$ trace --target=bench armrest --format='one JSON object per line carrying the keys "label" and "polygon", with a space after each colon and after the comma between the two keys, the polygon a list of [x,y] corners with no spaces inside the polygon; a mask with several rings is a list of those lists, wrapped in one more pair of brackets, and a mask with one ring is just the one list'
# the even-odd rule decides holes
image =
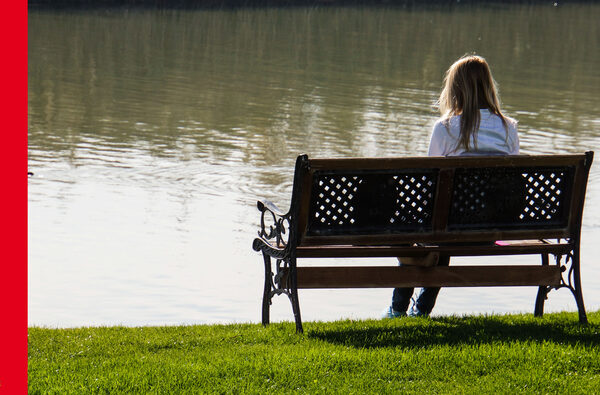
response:
{"label": "bench armrest", "polygon": [[273,202],[266,200],[262,200],[257,201],[257,209],[263,213],[267,210],[276,215],[277,216],[281,216],[281,217],[285,216],[285,212],[284,214]]}
{"label": "bench armrest", "polygon": [[253,244],[253,248],[258,251],[263,247],[262,243],[271,248],[277,250],[282,250],[287,246],[289,235],[288,231],[290,224],[289,213],[283,213],[274,203],[267,200],[259,200],[257,203],[257,208],[261,213],[260,228],[258,232],[259,239],[256,239]]}

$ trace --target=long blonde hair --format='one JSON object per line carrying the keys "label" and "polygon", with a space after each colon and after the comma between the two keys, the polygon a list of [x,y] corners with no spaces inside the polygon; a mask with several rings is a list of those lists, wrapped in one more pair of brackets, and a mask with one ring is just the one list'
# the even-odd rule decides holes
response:
{"label": "long blonde hair", "polygon": [[451,116],[461,115],[459,140],[456,149],[462,146],[466,151],[470,150],[470,142],[472,136],[475,150],[477,146],[477,133],[480,123],[480,109],[486,108],[492,113],[500,117],[508,135],[507,120],[501,112],[497,89],[488,64],[484,58],[476,55],[465,55],[450,66],[446,73],[444,80],[444,86],[439,98],[439,107],[444,124],[448,130]]}

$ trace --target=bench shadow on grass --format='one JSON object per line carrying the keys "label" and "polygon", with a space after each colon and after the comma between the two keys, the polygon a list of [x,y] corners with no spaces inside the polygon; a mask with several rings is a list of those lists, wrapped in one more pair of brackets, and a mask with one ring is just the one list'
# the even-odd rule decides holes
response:
{"label": "bench shadow on grass", "polygon": [[420,319],[405,323],[399,322],[399,325],[362,327],[355,323],[347,327],[336,329],[315,328],[307,331],[306,335],[311,338],[348,346],[359,348],[397,347],[409,349],[440,345],[469,345],[488,344],[502,342],[506,343],[517,342],[551,342],[570,345],[591,346],[600,346],[600,325],[596,324],[581,325],[576,321],[572,323],[559,323],[540,320],[532,322],[512,322],[493,317],[484,317],[475,319],[471,317],[439,317],[430,319]]}

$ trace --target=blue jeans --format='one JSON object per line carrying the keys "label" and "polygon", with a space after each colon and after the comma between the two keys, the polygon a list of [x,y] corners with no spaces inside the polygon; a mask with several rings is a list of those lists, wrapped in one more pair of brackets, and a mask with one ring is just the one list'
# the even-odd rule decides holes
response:
{"label": "blue jeans", "polygon": [[[435,304],[440,287],[428,287],[422,289],[415,303],[415,307],[420,313],[428,315],[430,314]],[[414,289],[415,288],[395,288],[393,292],[392,301],[392,308],[399,312],[407,312]],[[438,266],[449,266],[450,257],[448,256],[441,255],[438,262]]]}

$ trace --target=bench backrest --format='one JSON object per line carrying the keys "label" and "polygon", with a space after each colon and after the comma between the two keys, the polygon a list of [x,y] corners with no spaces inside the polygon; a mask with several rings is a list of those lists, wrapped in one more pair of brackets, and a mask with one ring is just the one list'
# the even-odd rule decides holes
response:
{"label": "bench backrest", "polygon": [[309,159],[306,155],[299,156],[296,163],[291,213],[297,220],[290,241],[296,245],[362,245],[411,243],[415,241],[436,243],[551,238],[570,238],[579,237],[588,174],[593,158],[593,151],[580,155],[569,155],[399,158]]}

